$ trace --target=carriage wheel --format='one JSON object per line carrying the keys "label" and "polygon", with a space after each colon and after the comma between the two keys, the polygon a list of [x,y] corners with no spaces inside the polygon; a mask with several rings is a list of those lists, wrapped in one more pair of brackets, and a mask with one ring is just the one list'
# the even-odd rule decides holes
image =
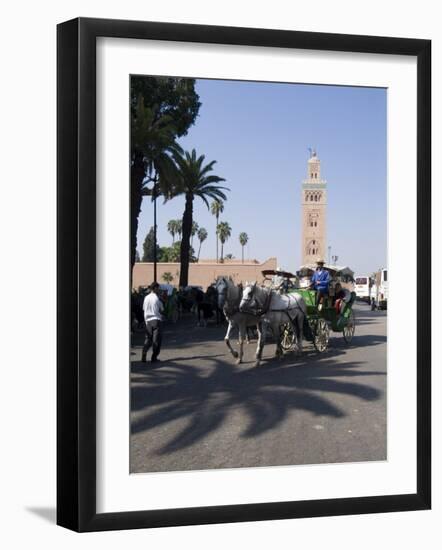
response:
{"label": "carriage wheel", "polygon": [[355,331],[355,316],[353,311],[352,309],[348,318],[347,323],[343,330],[343,336],[346,343],[349,344],[351,341],[354,335]]}
{"label": "carriage wheel", "polygon": [[321,353],[327,350],[329,339],[329,328],[325,320],[321,318],[322,319],[318,319],[314,332],[314,338],[313,343],[316,350]]}
{"label": "carriage wheel", "polygon": [[281,346],[284,351],[291,351],[295,344],[296,339],[293,327],[291,323],[285,323],[281,328]]}

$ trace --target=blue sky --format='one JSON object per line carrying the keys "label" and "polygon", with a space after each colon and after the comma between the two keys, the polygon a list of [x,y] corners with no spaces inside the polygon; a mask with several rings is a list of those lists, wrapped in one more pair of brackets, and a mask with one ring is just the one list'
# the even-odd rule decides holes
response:
{"label": "blue sky", "polygon": [[[197,80],[196,87],[202,105],[195,124],[180,142],[183,148],[205,155],[207,161],[217,160],[213,172],[225,178],[230,191],[220,221],[228,221],[232,228],[232,234],[223,251],[241,259],[241,249],[238,238],[240,232],[246,232],[250,238],[245,250],[245,257],[262,260],[275,255],[281,268],[295,271],[301,263],[301,184],[307,173],[308,147],[315,147],[321,162],[321,175],[327,182],[328,202],[327,239],[332,255],[339,255],[338,263],[348,265],[358,274],[370,273],[386,263],[387,220],[386,199],[386,89],[237,81]],[[183,217],[184,197],[177,197],[165,205],[158,201],[158,241],[161,246],[170,245],[172,239],[166,228],[168,220]],[[215,219],[200,199],[194,201],[194,220],[208,230],[209,236],[202,246],[201,258],[215,258]],[[145,236],[153,222],[153,208],[149,199],[144,200],[139,222],[138,247],[140,251]]]}

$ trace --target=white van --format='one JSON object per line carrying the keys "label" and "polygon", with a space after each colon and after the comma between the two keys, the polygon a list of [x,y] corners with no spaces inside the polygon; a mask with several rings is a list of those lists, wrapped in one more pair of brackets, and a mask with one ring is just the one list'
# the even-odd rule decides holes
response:
{"label": "white van", "polygon": [[369,276],[355,276],[355,285],[354,290],[356,294],[357,299],[362,300],[370,304],[370,294],[372,283],[372,281]]}

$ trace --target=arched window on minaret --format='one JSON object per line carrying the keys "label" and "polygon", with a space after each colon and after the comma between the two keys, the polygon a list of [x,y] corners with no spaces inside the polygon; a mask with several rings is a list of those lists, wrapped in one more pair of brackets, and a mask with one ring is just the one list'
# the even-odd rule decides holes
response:
{"label": "arched window on minaret", "polygon": [[313,239],[308,242],[306,247],[305,250],[305,255],[312,256],[317,255],[319,250],[319,248],[318,244],[315,239]]}

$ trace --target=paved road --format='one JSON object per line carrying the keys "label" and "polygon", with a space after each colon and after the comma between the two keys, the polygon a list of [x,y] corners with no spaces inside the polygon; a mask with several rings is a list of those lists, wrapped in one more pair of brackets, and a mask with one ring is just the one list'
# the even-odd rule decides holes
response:
{"label": "paved road", "polygon": [[355,310],[357,321],[356,333],[350,346],[346,345],[341,334],[331,335],[329,351],[319,354],[308,344],[301,359],[289,353],[279,360],[273,359],[274,343],[265,347],[263,364],[257,368],[253,366],[256,342],[246,345],[245,364],[235,365],[223,342],[224,329],[213,326],[197,328],[193,319],[187,318],[166,327],[161,363],[154,367],[140,362],[142,335],[134,335],[131,359],[131,401],[132,405],[131,472],[176,471],[200,469],[386,460],[386,312],[370,312],[368,306],[357,303]]}

